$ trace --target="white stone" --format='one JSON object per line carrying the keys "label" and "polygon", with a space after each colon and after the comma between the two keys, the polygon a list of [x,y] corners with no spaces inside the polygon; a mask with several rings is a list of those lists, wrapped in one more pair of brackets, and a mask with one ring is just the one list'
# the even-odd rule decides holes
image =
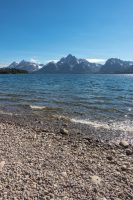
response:
{"label": "white stone", "polygon": [[95,175],[93,176],[91,176],[91,180],[94,184],[99,185],[100,185],[102,180],[101,179],[101,178]]}
{"label": "white stone", "polygon": [[130,145],[129,144],[127,141],[123,140],[121,142],[120,140],[120,145],[126,148]]}
{"label": "white stone", "polygon": [[1,172],[5,164],[5,161],[1,161],[0,164],[0,170]]}

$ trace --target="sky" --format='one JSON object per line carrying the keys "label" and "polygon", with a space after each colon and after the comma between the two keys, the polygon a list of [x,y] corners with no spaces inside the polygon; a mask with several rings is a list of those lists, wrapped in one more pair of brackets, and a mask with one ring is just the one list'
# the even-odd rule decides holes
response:
{"label": "sky", "polygon": [[13,61],[19,61],[23,59],[27,60],[36,61],[42,63],[48,62],[50,60],[57,60],[70,53],[79,58],[85,58],[91,61],[102,62],[107,59],[112,57],[116,57],[127,60],[133,60],[133,0],[0,0],[0,65],[5,65]]}

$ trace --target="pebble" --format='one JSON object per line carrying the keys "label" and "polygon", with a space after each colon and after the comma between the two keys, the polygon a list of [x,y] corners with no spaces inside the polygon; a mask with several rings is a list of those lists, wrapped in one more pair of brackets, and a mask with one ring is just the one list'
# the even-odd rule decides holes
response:
{"label": "pebble", "polygon": [[101,179],[101,178],[95,175],[93,176],[91,176],[91,180],[94,184],[99,185],[100,185],[102,180]]}
{"label": "pebble", "polygon": [[119,144],[123,147],[126,148],[130,145],[129,144],[127,141],[123,140],[122,141],[121,140]]}
{"label": "pebble", "polygon": [[60,133],[64,135],[68,135],[69,132],[67,132],[69,131],[64,128],[61,128],[60,131]]}
{"label": "pebble", "polygon": [[35,189],[37,188],[37,185],[34,181],[32,184],[32,188]]}
{"label": "pebble", "polygon": [[131,155],[133,154],[133,151],[132,151],[129,149],[126,150],[126,155],[130,156]]}
{"label": "pebble", "polygon": [[113,149],[112,152],[114,154],[117,152]]}
{"label": "pebble", "polygon": [[[133,187],[133,156],[126,156],[126,152],[133,150],[130,144],[128,148],[124,148],[120,146],[118,140],[118,146],[113,146],[112,148],[102,142],[97,143],[91,139],[91,143],[81,139],[79,136],[76,138],[77,129],[63,127],[63,134],[53,134],[53,130],[48,129],[49,132],[43,133],[44,137],[42,137],[41,131],[37,133],[34,129],[30,129],[30,127],[23,127],[1,124],[0,122],[1,158],[0,162],[2,173],[1,172],[0,193],[0,200],[9,199],[26,199],[30,200],[45,199],[49,200],[60,199],[72,200],[74,199],[87,200],[91,199],[96,200],[121,200],[132,199],[131,194]],[[32,135],[33,140],[27,140],[26,136]],[[58,125],[54,132],[59,133],[60,129]],[[71,130],[71,138],[67,136],[69,130]],[[2,131],[2,126],[6,130]],[[63,135],[65,129],[67,133]],[[39,146],[34,149],[34,145]],[[38,137],[34,140],[35,135]]]}
{"label": "pebble", "polygon": [[126,171],[127,170],[127,166],[125,165],[124,165],[121,167],[122,171]]}
{"label": "pebble", "polygon": [[0,164],[0,172],[1,172],[5,164],[5,161],[1,161]]}
{"label": "pebble", "polygon": [[63,177],[67,177],[67,173],[65,172],[63,172],[61,173]]}
{"label": "pebble", "polygon": [[113,160],[112,156],[107,156],[107,158],[106,156],[107,160],[112,161]]}

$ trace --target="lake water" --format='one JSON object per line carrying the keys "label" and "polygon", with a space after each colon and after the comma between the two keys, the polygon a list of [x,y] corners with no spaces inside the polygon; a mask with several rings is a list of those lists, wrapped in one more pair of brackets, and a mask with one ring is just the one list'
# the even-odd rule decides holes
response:
{"label": "lake water", "polygon": [[39,113],[43,118],[46,114],[58,116],[64,116],[70,119],[74,122],[78,122],[83,123],[97,127],[101,127],[119,129],[130,131],[133,131],[133,75],[100,75],[58,74],[36,75],[28,74],[23,75],[0,75],[0,112],[15,113],[24,113],[33,112]]}

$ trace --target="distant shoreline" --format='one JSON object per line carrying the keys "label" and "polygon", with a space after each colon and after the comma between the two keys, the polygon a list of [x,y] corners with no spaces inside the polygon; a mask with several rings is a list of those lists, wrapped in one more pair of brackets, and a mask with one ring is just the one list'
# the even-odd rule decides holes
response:
{"label": "distant shoreline", "polygon": [[9,75],[15,74],[13,75],[17,74],[16,75],[20,74],[21,76],[21,74],[30,75],[133,75],[133,73],[29,73],[28,71],[24,70],[9,71],[9,72],[4,70],[5,71],[1,72],[2,70],[0,70],[0,75],[6,75],[11,74]]}
{"label": "distant shoreline", "polygon": [[0,68],[0,74],[27,74],[28,72],[29,71],[19,69],[11,68],[13,69],[9,68]]}

